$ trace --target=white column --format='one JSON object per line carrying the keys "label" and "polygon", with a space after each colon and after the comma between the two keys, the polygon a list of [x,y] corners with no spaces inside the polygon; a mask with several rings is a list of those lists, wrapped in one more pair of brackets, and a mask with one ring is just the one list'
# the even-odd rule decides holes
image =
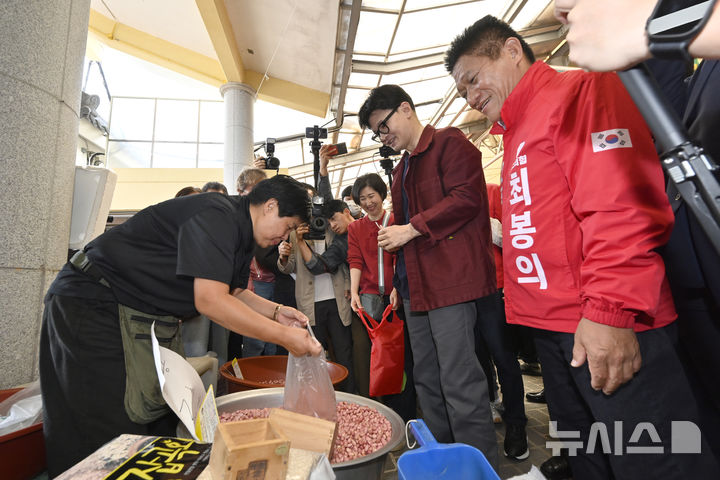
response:
{"label": "white column", "polygon": [[39,332],[45,291],[67,259],[70,225],[83,63],[88,27],[90,0],[60,0],[50,1],[2,0],[0,6],[0,153],[0,339],[0,389],[29,382],[36,377]]}
{"label": "white column", "polygon": [[219,87],[224,99],[226,124],[225,129],[224,168],[224,182],[230,194],[236,194],[236,183],[239,173],[245,168],[253,165],[253,112],[256,92],[248,85],[236,82],[230,82]]}

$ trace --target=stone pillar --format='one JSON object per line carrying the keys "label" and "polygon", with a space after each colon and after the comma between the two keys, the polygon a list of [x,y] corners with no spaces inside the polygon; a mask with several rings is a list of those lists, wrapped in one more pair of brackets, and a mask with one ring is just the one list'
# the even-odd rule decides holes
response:
{"label": "stone pillar", "polygon": [[220,92],[224,99],[226,124],[225,129],[224,164],[224,182],[230,194],[236,194],[236,181],[239,174],[243,169],[253,164],[253,114],[256,91],[248,85],[236,82],[228,82],[220,87]]}
{"label": "stone pillar", "polygon": [[39,335],[44,293],[66,260],[69,236],[83,62],[88,30],[90,0],[3,0],[0,6],[0,153],[0,389],[26,383],[36,378]]}

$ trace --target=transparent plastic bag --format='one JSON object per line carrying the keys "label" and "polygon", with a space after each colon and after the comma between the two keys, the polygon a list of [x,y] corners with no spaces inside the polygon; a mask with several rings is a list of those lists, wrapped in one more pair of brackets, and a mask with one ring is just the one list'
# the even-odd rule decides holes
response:
{"label": "transparent plastic bag", "polygon": [[[324,353],[317,356],[306,355],[301,357],[297,357],[289,353],[286,374],[283,408],[290,411],[332,421],[336,421],[336,401],[335,392],[330,377]],[[314,336],[310,327],[308,326],[310,333]]]}
{"label": "transparent plastic bag", "polygon": [[334,480],[336,477],[329,460],[328,457],[323,454],[318,461],[317,461],[309,475],[308,480]]}
{"label": "transparent plastic bag", "polygon": [[302,449],[290,448],[288,460],[288,468],[286,476],[286,480],[334,480],[336,477],[326,455],[322,453]]}
{"label": "transparent plastic bag", "polygon": [[0,436],[6,435],[26,428],[42,421],[43,412],[41,394],[39,381],[35,381],[25,388],[17,392],[1,402],[0,403]]}

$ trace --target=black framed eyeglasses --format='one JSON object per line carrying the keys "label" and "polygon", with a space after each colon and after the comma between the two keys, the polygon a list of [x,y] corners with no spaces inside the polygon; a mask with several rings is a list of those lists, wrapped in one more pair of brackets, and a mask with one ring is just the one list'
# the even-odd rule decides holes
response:
{"label": "black framed eyeglasses", "polygon": [[392,116],[396,112],[399,107],[399,105],[394,108],[391,111],[379,124],[376,131],[374,131],[372,136],[372,140],[376,142],[380,142],[380,135],[389,133],[389,128],[387,125],[387,123]]}

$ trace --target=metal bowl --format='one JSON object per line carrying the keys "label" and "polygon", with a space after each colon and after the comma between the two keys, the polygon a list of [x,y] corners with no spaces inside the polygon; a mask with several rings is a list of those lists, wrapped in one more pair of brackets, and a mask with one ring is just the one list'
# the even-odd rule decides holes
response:
{"label": "metal bowl", "polygon": [[[333,464],[333,469],[338,480],[362,480],[381,479],[387,453],[404,441],[405,434],[403,421],[399,415],[389,408],[375,401],[356,395],[336,391],[336,400],[349,402],[371,407],[377,410],[388,419],[392,427],[392,434],[388,443],[378,450],[368,455],[349,461]],[[217,398],[217,409],[220,414],[241,409],[248,409],[272,407],[282,407],[284,388],[266,388],[234,393]]]}

